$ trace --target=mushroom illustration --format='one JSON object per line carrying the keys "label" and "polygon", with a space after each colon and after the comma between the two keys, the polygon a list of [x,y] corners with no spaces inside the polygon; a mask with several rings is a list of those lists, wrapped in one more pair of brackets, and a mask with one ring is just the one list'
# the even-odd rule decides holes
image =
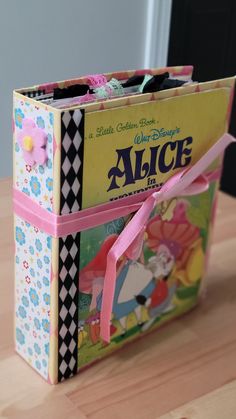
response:
{"label": "mushroom illustration", "polygon": [[162,219],[162,218],[159,214],[150,219],[146,230],[148,238],[146,244],[151,250],[158,253],[161,248],[162,251],[165,247],[167,253],[173,256],[175,259],[178,269],[185,267],[187,261],[193,246],[199,238],[199,228],[189,222],[186,217],[186,207],[188,203],[182,200],[177,203],[173,212],[173,216],[171,220]]}
{"label": "mushroom illustration", "polygon": [[95,344],[99,341],[100,337],[100,313],[98,313],[91,315],[86,321],[87,326],[88,324],[89,332],[89,337],[92,343]]}
{"label": "mushroom illustration", "polygon": [[[95,344],[99,341],[100,337],[100,312],[95,313],[97,314],[92,314],[86,321],[85,323],[88,325],[89,331],[89,337],[92,343]],[[110,328],[110,332],[111,336],[116,332],[117,328],[111,323]]]}
{"label": "mushroom illustration", "polygon": [[[100,310],[98,310],[98,300],[102,295],[104,279],[107,261],[107,255],[112,246],[115,242],[118,236],[116,233],[108,236],[102,244],[98,252],[95,256],[79,273],[79,290],[84,293],[92,295],[89,311],[92,313],[86,321],[89,326],[89,333],[91,341],[95,344],[99,341],[100,327]],[[135,260],[141,257],[144,233],[143,229],[138,236],[123,255],[117,262],[117,277],[124,266],[127,260]],[[111,322],[111,335],[115,333],[116,328]]]}
{"label": "mushroom illustration", "polygon": [[117,234],[113,234],[108,236],[102,244],[98,252],[94,258],[80,271],[79,276],[79,290],[84,293],[92,295],[92,299],[90,305],[90,311],[96,308],[96,303],[97,297],[103,289],[103,285],[106,267],[107,259],[107,255],[110,249],[116,240],[118,236]]}
{"label": "mushroom illustration", "polygon": [[[98,294],[99,295],[103,289],[103,285],[106,268],[107,260],[107,255],[112,246],[115,242],[118,237],[118,234],[110,234],[104,241],[95,257],[80,271],[79,276],[79,290],[83,293],[92,295],[92,299],[90,305],[90,311],[96,308]],[[122,267],[127,259],[133,260],[142,259],[142,249],[144,237],[145,227],[135,239],[117,263],[117,274]]]}

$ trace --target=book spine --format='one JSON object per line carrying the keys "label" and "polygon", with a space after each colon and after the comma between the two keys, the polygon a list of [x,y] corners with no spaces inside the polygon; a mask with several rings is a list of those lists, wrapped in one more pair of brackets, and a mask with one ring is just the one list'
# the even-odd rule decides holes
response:
{"label": "book spine", "polygon": [[[59,261],[58,284],[58,380],[59,382],[77,373],[78,347],[78,310],[79,288],[80,242],[80,233],[74,234],[59,238]],[[62,112],[61,117],[61,181],[60,204],[60,214],[66,214],[78,211],[82,208],[82,193],[83,159],[84,135],[84,111],[79,109]]]}

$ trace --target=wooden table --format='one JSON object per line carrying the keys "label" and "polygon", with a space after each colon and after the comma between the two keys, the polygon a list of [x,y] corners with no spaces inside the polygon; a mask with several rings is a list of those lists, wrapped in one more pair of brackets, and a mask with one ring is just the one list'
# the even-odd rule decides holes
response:
{"label": "wooden table", "polygon": [[194,311],[142,340],[62,384],[55,386],[51,386],[45,382],[13,351],[13,234],[11,207],[11,180],[0,180],[0,347],[0,418],[59,419],[89,418],[94,419],[140,418],[149,419],[155,418],[170,419],[236,419],[236,200],[220,192],[218,212],[208,275],[206,279],[207,293],[205,299]]}

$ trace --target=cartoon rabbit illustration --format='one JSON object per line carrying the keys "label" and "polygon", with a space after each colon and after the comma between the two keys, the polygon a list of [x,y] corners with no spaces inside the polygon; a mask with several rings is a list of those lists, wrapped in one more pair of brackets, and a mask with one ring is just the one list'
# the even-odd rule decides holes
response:
{"label": "cartoon rabbit illustration", "polygon": [[142,327],[142,331],[146,330],[151,326],[158,316],[165,312],[169,311],[174,308],[171,304],[172,299],[175,293],[177,285],[175,284],[169,287],[168,286],[168,279],[171,272],[174,266],[175,262],[175,257],[165,245],[160,245],[157,252],[156,256],[151,257],[148,262],[147,267],[153,275],[154,288],[148,299],[142,294],[136,296],[136,300],[140,305],[144,305],[148,310],[148,313],[151,319],[145,323]]}
{"label": "cartoon rabbit illustration", "polygon": [[144,305],[148,310],[150,320],[143,325],[142,331],[146,330],[153,324],[157,317],[173,308],[172,302],[177,286],[177,281],[173,284],[169,286],[168,281],[173,271],[179,268],[183,268],[188,260],[193,243],[199,238],[199,229],[188,222],[186,215],[186,211],[187,201],[181,200],[174,205],[171,212],[173,211],[170,217],[165,214],[159,214],[150,219],[146,230],[148,238],[146,243],[149,248],[157,254],[149,259],[147,266],[153,273],[156,285],[148,300],[142,295],[137,295],[137,300],[140,305]]}
{"label": "cartoon rabbit illustration", "polygon": [[[125,263],[116,280],[116,286],[113,304],[113,312],[114,318],[120,322],[122,329],[122,334],[125,334],[127,330],[126,321],[128,315],[133,312],[136,313],[137,323],[141,325],[142,323],[142,312],[141,306],[137,300],[136,296],[141,295],[148,299],[155,287],[151,270],[146,268],[143,264],[135,261],[128,260]],[[97,300],[97,310],[101,311],[102,293],[101,293]]]}

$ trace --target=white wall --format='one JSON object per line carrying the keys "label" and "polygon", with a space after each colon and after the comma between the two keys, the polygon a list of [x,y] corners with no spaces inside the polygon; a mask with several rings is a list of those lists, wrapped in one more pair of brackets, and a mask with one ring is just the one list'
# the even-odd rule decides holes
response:
{"label": "white wall", "polygon": [[12,169],[12,137],[11,128],[12,106],[12,89],[50,81],[55,81],[85,74],[146,67],[165,64],[166,59],[169,31],[169,19],[172,0],[23,0],[1,0],[0,21],[0,165],[0,176],[10,176]]}

